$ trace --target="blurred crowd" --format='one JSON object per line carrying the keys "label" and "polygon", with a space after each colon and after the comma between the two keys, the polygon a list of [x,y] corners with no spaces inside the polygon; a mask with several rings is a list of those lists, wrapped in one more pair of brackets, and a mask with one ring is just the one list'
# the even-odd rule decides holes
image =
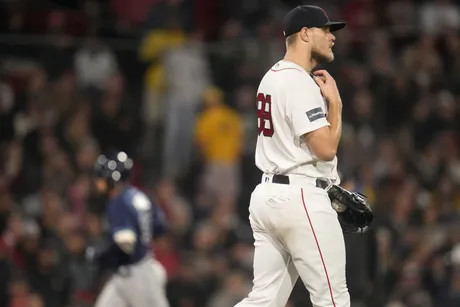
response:
{"label": "blurred crowd", "polygon": [[[104,205],[91,195],[91,168],[99,152],[114,149],[126,151],[135,161],[132,183],[145,191],[165,211],[172,230],[168,235],[157,238],[152,250],[168,272],[168,294],[172,307],[231,307],[247,294],[252,284],[252,234],[248,222],[248,199],[261,174],[254,165],[255,140],[257,136],[255,97],[258,83],[266,70],[285,55],[280,21],[286,12],[301,1],[261,0],[97,0],[51,1],[0,0],[0,307],[90,307],[107,276],[84,260],[85,246],[102,244],[106,239]],[[332,18],[347,20],[349,26],[337,34],[335,62],[323,66],[337,79],[344,105],[344,128],[339,153],[339,168],[345,187],[367,194],[377,219],[364,233],[346,235],[348,284],[354,306],[423,307],[460,307],[460,161],[459,157],[460,53],[460,0],[327,0],[301,2],[321,5]],[[299,280],[287,307],[308,306],[308,294]]]}

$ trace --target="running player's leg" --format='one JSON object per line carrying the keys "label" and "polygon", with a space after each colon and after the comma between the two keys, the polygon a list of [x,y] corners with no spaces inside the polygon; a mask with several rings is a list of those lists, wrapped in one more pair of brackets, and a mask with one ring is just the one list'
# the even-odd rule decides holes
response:
{"label": "running player's leg", "polygon": [[255,248],[253,270],[254,276],[253,283],[253,287],[247,298],[246,298],[234,307],[250,307],[254,306],[263,307],[285,307],[294,286],[298,278],[298,274],[288,253],[282,249],[280,245],[270,232],[271,227],[267,227],[266,223],[267,221],[266,217],[269,210],[261,212],[269,207],[263,208],[267,205],[263,193],[257,193],[258,187],[256,191],[252,194],[250,208],[250,220],[255,242],[254,244]]}
{"label": "running player's leg", "polygon": [[285,243],[291,254],[294,264],[310,294],[311,301],[314,307],[350,307],[350,299],[347,287],[345,273],[346,256],[345,251],[345,245],[342,230],[337,218],[337,214],[332,208],[326,191],[316,188],[311,187],[302,189],[298,188],[299,201],[296,207],[292,209],[297,213],[293,215],[292,227],[285,233]]}
{"label": "running player's leg", "polygon": [[166,293],[165,289],[166,279],[164,270],[159,263],[149,259],[141,262],[132,266],[131,275],[125,280],[125,286],[127,299],[130,307],[142,307],[146,306],[161,307],[170,307],[166,297]]}
{"label": "running player's leg", "polygon": [[95,303],[94,307],[127,307],[128,305],[123,296],[119,288],[117,287],[116,276],[114,276],[106,283],[101,292]]}
{"label": "running player's leg", "polygon": [[156,302],[153,306],[165,307],[169,307],[169,303],[167,297],[166,287],[167,283],[167,273],[165,269],[159,261],[155,260],[153,262],[154,279],[158,281],[158,287],[155,291],[156,295],[157,295]]}

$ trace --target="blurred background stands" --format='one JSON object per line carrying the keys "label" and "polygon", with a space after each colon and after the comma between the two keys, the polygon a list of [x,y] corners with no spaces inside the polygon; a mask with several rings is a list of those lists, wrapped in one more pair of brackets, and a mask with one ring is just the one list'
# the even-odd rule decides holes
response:
{"label": "blurred background stands", "polygon": [[[255,97],[258,83],[267,69],[285,54],[280,22],[286,12],[301,1],[261,0],[57,0],[53,1],[1,0],[0,11],[0,306],[66,307],[91,305],[105,277],[84,262],[83,253],[86,244],[104,244],[106,232],[100,200],[90,197],[90,170],[98,152],[113,148],[124,150],[136,160],[133,183],[148,193],[166,212],[173,232],[158,239],[154,249],[169,275],[168,293],[172,307],[231,307],[249,292],[252,276],[252,237],[247,218],[250,193],[260,179],[253,155],[257,135]],[[348,21],[348,28],[337,34],[336,61],[325,66],[337,80],[344,103],[344,131],[339,151],[340,169],[345,186],[368,194],[378,219],[363,235],[347,235],[348,281],[354,306],[404,306],[409,307],[460,306],[460,197],[459,122],[460,84],[460,1],[448,0],[326,0],[301,2],[322,5],[331,16]],[[307,291],[301,285],[295,288],[287,307],[305,306]]]}

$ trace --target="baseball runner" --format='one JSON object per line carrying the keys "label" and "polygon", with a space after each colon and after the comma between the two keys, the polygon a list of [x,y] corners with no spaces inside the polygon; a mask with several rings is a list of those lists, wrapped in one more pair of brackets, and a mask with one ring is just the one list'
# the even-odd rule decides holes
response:
{"label": "baseball runner", "polygon": [[126,182],[133,164],[132,160],[123,152],[119,152],[113,155],[103,155],[99,156],[96,163],[95,185],[97,192],[107,196],[108,201],[106,212],[111,235],[110,243],[107,247],[98,250],[93,247],[88,247],[86,257],[102,269],[113,269],[114,273],[104,287],[96,302],[95,307],[169,307],[165,294],[166,274],[162,265],[151,256],[151,242],[153,234],[165,231],[165,222],[162,212],[148,199],[146,195]]}
{"label": "baseball runner", "polygon": [[367,225],[372,221],[372,213],[367,206],[365,196],[347,191],[339,186],[340,180],[337,170],[337,159],[336,154],[342,130],[342,102],[335,81],[326,70],[312,71],[317,64],[331,62],[334,58],[333,47],[335,40],[334,32],[345,27],[345,22],[331,22],[321,7],[304,5],[295,8],[287,14],[284,20],[284,33],[286,40],[287,51],[284,59],[275,64],[264,76],[259,86],[257,96],[258,118],[258,137],[255,158],[257,167],[263,172],[262,181],[252,192],[249,209],[255,243],[253,291],[236,307],[284,307],[299,276],[309,291],[312,304],[316,307],[349,307],[350,301],[345,275],[345,247],[343,233],[347,226],[354,231]]}

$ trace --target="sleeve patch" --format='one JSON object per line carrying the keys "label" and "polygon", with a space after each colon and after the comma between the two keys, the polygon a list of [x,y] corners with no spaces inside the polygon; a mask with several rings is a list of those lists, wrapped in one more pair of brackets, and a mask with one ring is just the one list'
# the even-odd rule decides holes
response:
{"label": "sleeve patch", "polygon": [[310,122],[312,122],[318,120],[318,119],[326,117],[326,116],[321,107],[317,107],[317,108],[312,109],[306,112],[306,114]]}

